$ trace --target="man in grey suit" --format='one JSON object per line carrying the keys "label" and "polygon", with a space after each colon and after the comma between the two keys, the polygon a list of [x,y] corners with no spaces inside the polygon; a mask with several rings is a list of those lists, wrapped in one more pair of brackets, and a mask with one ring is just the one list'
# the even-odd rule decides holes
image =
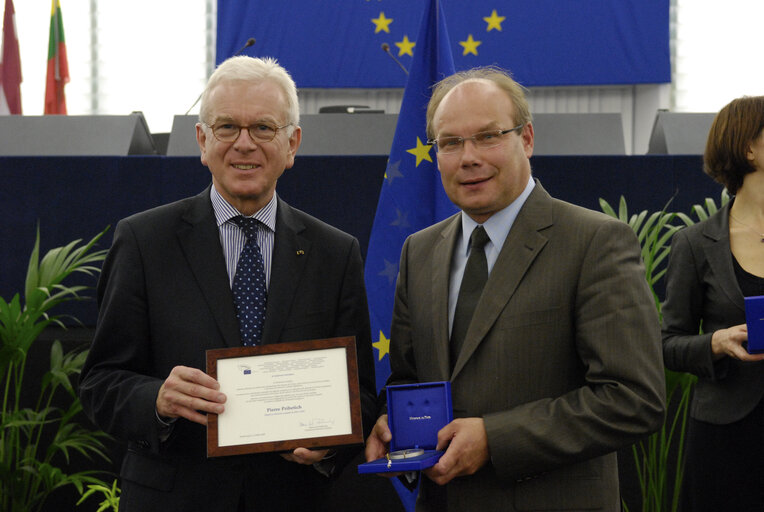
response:
{"label": "man in grey suit", "polygon": [[[481,67],[448,77],[435,87],[427,112],[427,134],[437,149],[438,166],[446,193],[462,212],[409,237],[402,248],[391,332],[391,384],[451,380],[454,420],[438,432],[438,448],[446,452],[437,464],[425,471],[417,503],[418,510],[620,510],[616,450],[658,429],[666,407],[658,314],[645,280],[638,242],[627,224],[553,198],[531,176],[530,158],[534,143],[534,131],[523,89],[502,70]],[[380,416],[367,442],[366,459],[384,457],[391,436],[385,415]],[[487,275],[475,294],[473,252]],[[471,286],[474,311],[464,319],[464,304],[470,301],[466,288]],[[484,246],[470,242],[482,230]]]}
{"label": "man in grey suit", "polygon": [[[356,239],[286,204],[275,192],[278,177],[292,165],[301,140],[296,87],[288,73],[273,60],[235,57],[221,64],[211,77],[203,94],[196,134],[203,162],[212,173],[212,184],[199,195],[129,217],[120,222],[98,286],[100,313],[92,347],[82,373],[80,394],[85,411],[97,425],[129,445],[121,472],[121,511],[162,511],[324,510],[332,476],[360,449],[329,451],[298,448],[291,452],[206,459],[206,413],[224,413],[226,399],[215,380],[205,373],[205,350],[238,346],[252,333],[255,345],[355,335],[364,424],[368,433],[375,419],[375,381],[360,249]],[[261,334],[252,329],[240,333],[240,300],[234,300],[237,268],[246,247],[261,260],[257,264],[267,296]],[[256,234],[251,236],[238,226],[245,218],[256,219]]]}

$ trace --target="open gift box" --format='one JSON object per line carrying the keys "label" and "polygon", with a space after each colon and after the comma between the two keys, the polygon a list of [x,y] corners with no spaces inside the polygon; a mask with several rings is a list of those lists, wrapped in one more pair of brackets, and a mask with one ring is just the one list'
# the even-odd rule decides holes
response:
{"label": "open gift box", "polygon": [[431,382],[425,383],[390,386],[386,388],[388,411],[388,423],[392,436],[387,456],[358,466],[358,473],[404,472],[421,470],[435,465],[444,452],[435,450],[437,443],[437,434],[440,429],[452,421],[453,417],[451,398],[450,382]]}

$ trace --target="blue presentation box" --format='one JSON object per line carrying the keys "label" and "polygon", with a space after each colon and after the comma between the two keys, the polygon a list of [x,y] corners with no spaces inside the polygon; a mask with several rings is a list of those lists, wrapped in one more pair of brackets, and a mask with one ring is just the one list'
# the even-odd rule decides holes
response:
{"label": "blue presentation box", "polygon": [[754,296],[752,297],[745,297],[745,301],[746,321],[748,333],[748,338],[747,349],[750,354],[764,353],[764,296]]}
{"label": "blue presentation box", "polygon": [[425,383],[391,386],[386,387],[388,410],[388,423],[392,436],[390,443],[388,456],[358,466],[358,473],[369,473],[404,472],[421,470],[435,465],[444,452],[436,450],[438,431],[453,420],[453,414],[451,398],[450,382],[431,382]]}

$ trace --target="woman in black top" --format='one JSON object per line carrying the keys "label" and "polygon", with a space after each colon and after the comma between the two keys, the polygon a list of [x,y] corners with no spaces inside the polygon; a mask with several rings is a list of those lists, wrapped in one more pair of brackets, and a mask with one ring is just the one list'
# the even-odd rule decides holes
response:
{"label": "woman in black top", "polygon": [[717,114],[711,126],[704,156],[704,171],[727,188],[734,197],[725,207],[705,221],[679,231],[673,239],[667,275],[666,301],[663,307],[663,340],[665,364],[671,370],[694,373],[698,378],[690,409],[686,469],[683,492],[683,511],[764,511],[764,355],[747,353],[747,330],[745,322],[744,297],[764,294],[764,97],[744,97],[732,101]]}

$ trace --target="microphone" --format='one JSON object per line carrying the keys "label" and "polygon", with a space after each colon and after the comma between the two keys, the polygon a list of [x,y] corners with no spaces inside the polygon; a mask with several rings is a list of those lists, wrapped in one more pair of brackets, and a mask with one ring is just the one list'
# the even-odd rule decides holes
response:
{"label": "microphone", "polygon": [[254,45],[256,43],[256,39],[254,38],[249,38],[246,42],[244,46],[237,51],[233,56],[237,56],[239,55],[247,48]]}
{"label": "microphone", "polygon": [[408,71],[403,65],[390,51],[390,46],[386,43],[382,43],[381,47],[383,51],[389,55],[401,68],[406,75],[410,74],[409,73]]}
{"label": "microphone", "polygon": [[[256,38],[249,38],[243,46],[236,52],[231,57],[239,56],[247,48],[253,46],[256,42]],[[184,115],[188,115],[189,113],[200,100],[203,93],[202,92],[191,106],[185,113]]]}

